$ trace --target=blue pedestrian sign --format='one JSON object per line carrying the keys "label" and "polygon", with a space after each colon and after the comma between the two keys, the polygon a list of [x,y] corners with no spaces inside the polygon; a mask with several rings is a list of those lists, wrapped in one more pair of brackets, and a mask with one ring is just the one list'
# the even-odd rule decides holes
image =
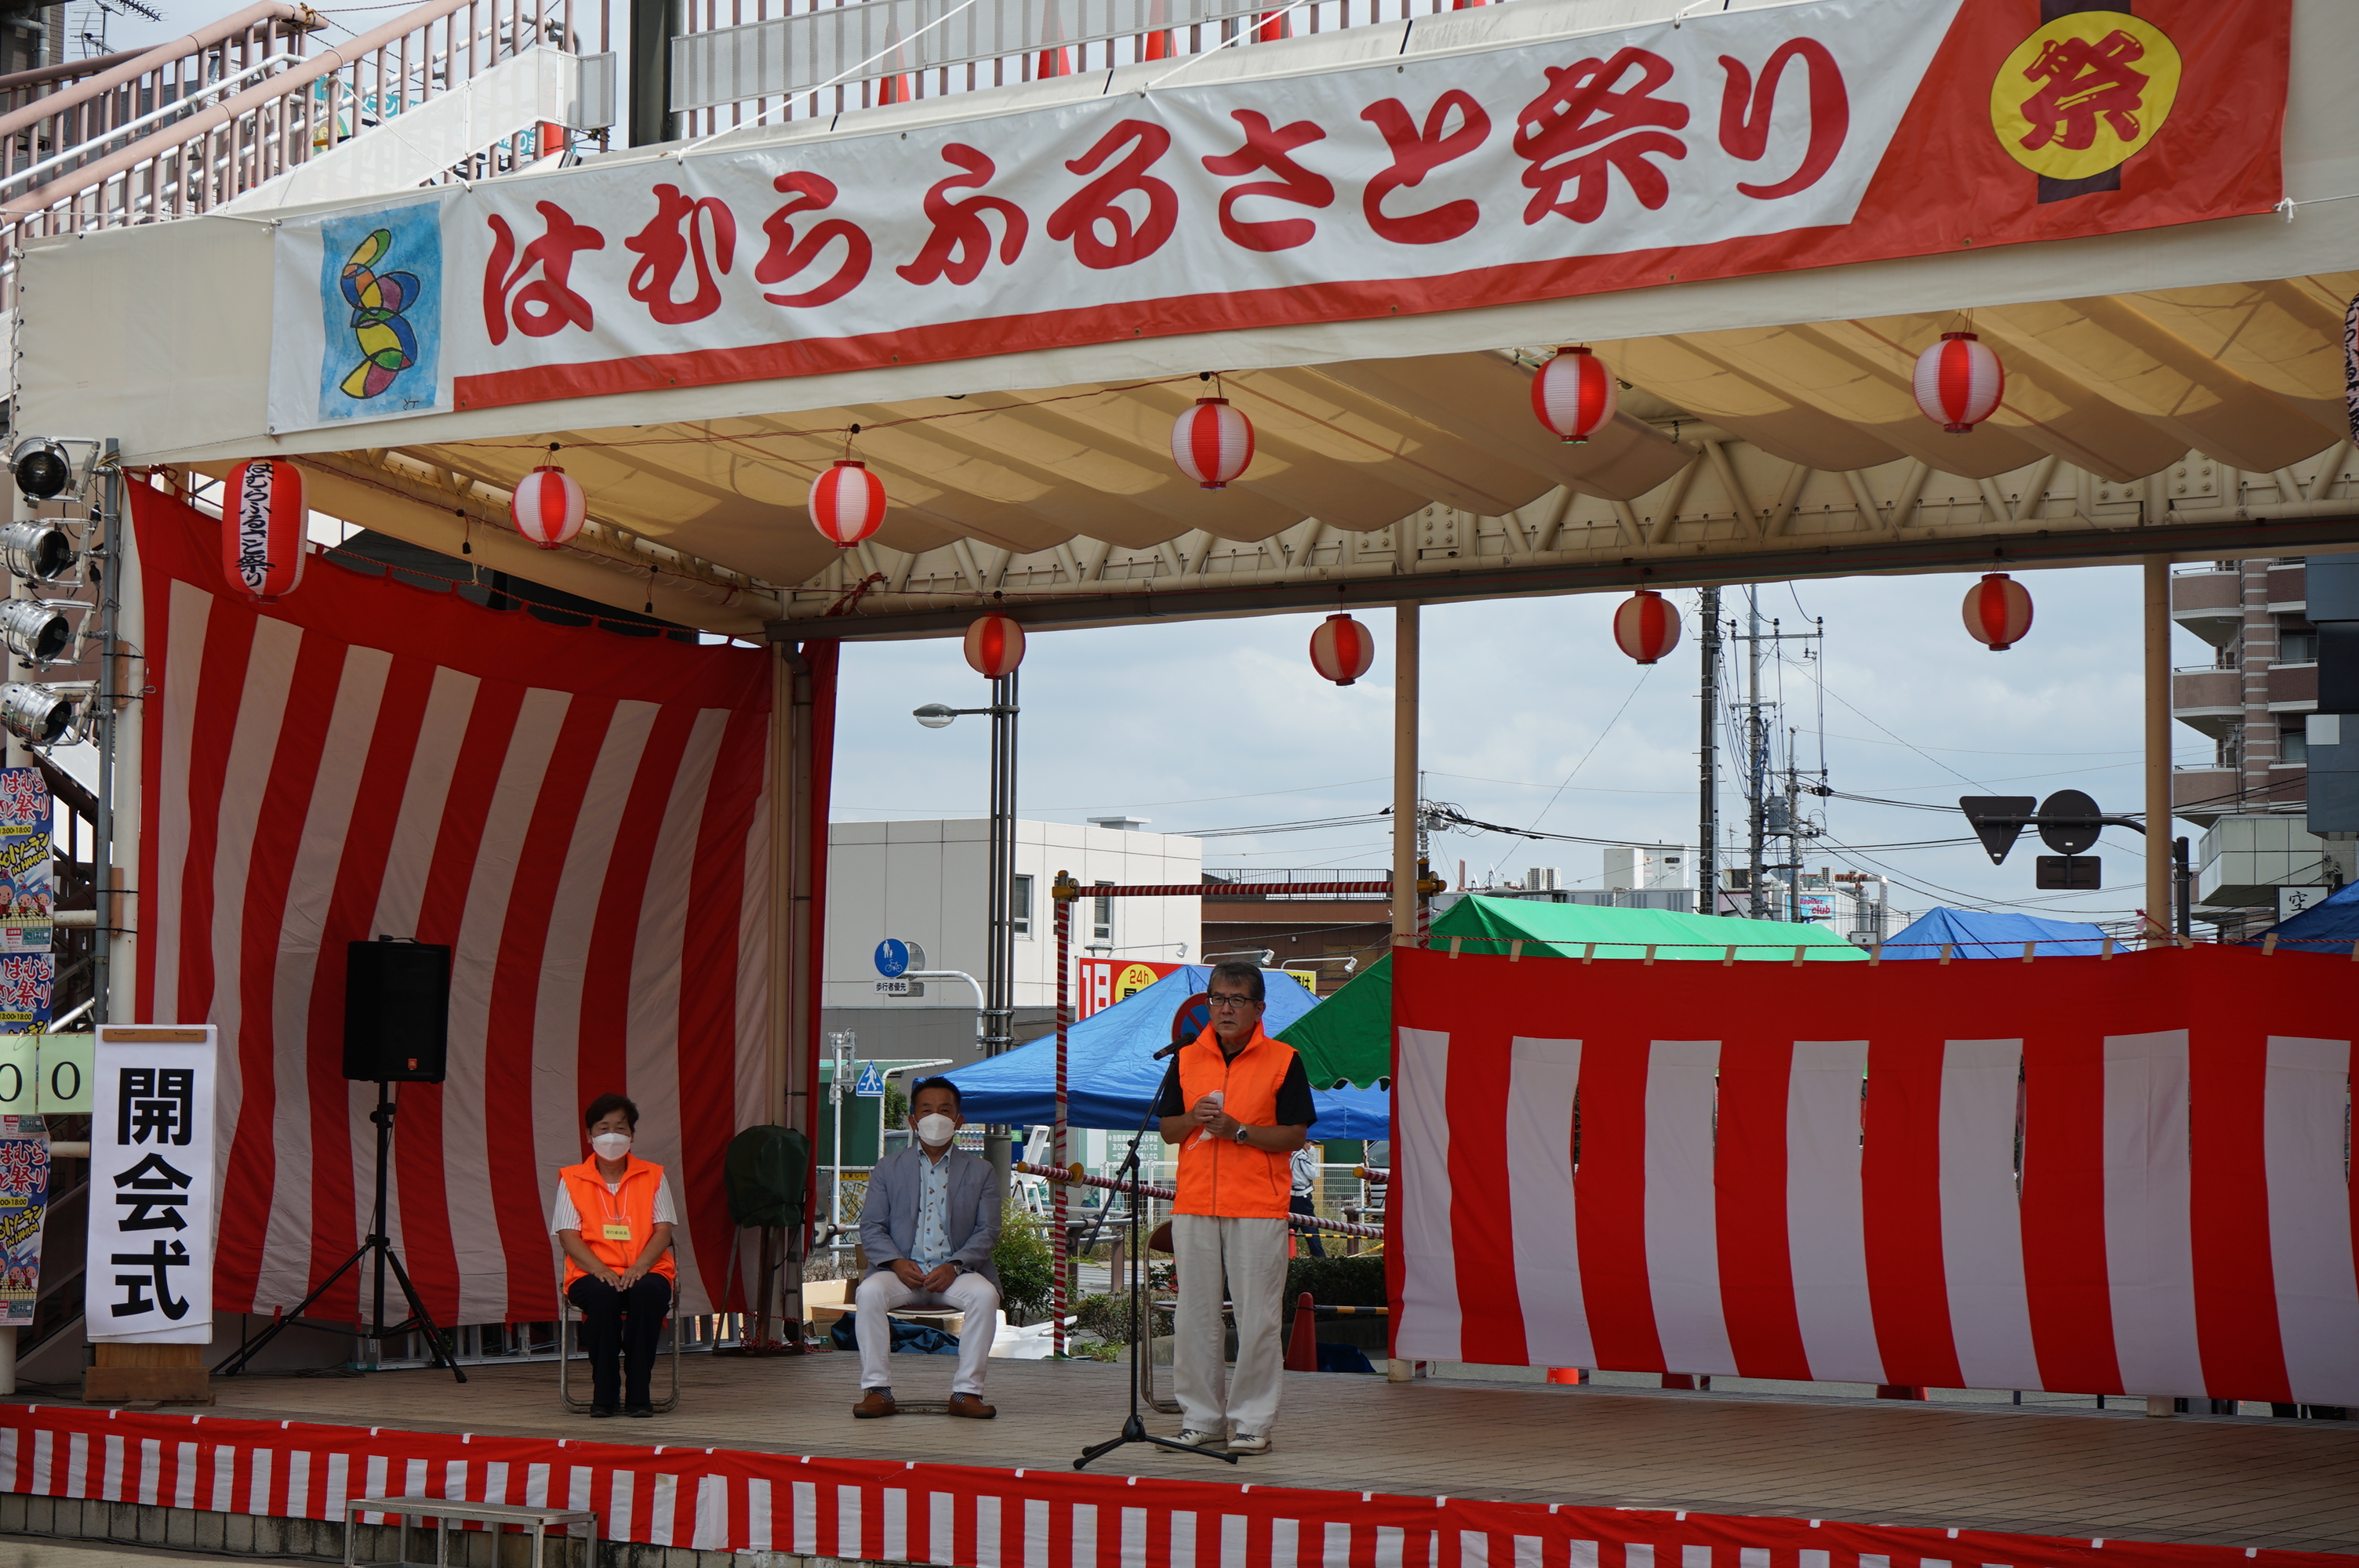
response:
{"label": "blue pedestrian sign", "polygon": [[855,1084],[854,1097],[883,1098],[886,1087],[883,1076],[875,1063],[870,1063],[864,1065]]}
{"label": "blue pedestrian sign", "polygon": [[874,957],[875,966],[879,974],[886,979],[897,979],[912,968],[923,968],[925,961],[922,949],[915,944],[894,938],[886,938],[877,945]]}

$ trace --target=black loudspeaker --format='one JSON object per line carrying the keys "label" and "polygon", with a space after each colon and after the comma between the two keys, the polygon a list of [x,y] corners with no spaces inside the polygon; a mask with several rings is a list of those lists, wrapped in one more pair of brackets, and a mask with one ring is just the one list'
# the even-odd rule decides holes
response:
{"label": "black loudspeaker", "polygon": [[451,947],[446,946],[383,940],[349,943],[342,1076],[352,1081],[440,1083],[445,1076]]}

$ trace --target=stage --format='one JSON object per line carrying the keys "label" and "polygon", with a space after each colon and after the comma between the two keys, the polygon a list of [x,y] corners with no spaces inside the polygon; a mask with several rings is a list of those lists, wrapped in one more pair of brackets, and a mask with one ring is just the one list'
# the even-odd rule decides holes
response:
{"label": "stage", "polygon": [[[1096,1363],[994,1362],[990,1390],[1001,1417],[989,1424],[919,1415],[855,1422],[851,1356],[755,1361],[688,1357],[680,1410],[651,1420],[594,1421],[560,1412],[549,1363],[472,1368],[464,1389],[435,1371],[221,1379],[211,1412],[0,1406],[0,1485],[32,1493],[327,1519],[349,1497],[394,1491],[592,1497],[614,1538],[680,1547],[1020,1568],[1165,1568],[1165,1564],[1391,1568],[1395,1565],[1670,1568],[1650,1545],[1682,1544],[1678,1568],[1818,1568],[1903,1563],[2242,1562],[2256,1552],[2359,1553],[2359,1423],[1810,1400],[1663,1390],[1483,1384],[1289,1373],[1277,1452],[1234,1466],[1135,1445],[1077,1476],[1069,1465],[1080,1447],[1119,1428],[1125,1394],[1122,1370]],[[950,1358],[897,1357],[900,1392],[924,1398],[948,1387]]]}

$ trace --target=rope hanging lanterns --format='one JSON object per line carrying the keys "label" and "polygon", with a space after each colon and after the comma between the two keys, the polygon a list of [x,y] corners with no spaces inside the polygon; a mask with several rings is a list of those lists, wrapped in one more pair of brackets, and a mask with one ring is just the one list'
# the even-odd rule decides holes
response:
{"label": "rope hanging lanterns", "polygon": [[1352,685],[1372,666],[1375,647],[1368,629],[1346,612],[1330,615],[1313,631],[1310,644],[1310,660],[1318,674],[1340,687]]}
{"label": "rope hanging lanterns", "polygon": [[1971,331],[1947,332],[1918,357],[1913,376],[1914,395],[1921,411],[1949,433],[1967,434],[1995,412],[2005,395],[2005,369],[1995,354]]}
{"label": "rope hanging lanterns", "polygon": [[307,555],[308,511],[301,471],[290,461],[264,459],[240,463],[230,471],[224,487],[222,539],[223,569],[231,586],[256,603],[269,603],[299,587]]}
{"label": "rope hanging lanterns", "polygon": [[1961,611],[1968,633],[1995,652],[2005,651],[2027,635],[2033,621],[2033,603],[2027,589],[2005,573],[1987,573],[1967,591]]}
{"label": "rope hanging lanterns", "polygon": [[1640,665],[1654,665],[1673,651],[1680,638],[1680,620],[1675,608],[1656,590],[1638,589],[1615,610],[1614,633],[1618,648]]}
{"label": "rope hanging lanterns", "polygon": [[552,461],[535,468],[519,481],[511,497],[512,520],[519,534],[543,549],[558,549],[578,535],[586,519],[586,497],[581,485],[553,461],[560,447],[553,442],[549,449]]}
{"label": "rope hanging lanterns", "polygon": [[1564,347],[1538,369],[1532,383],[1532,398],[1535,413],[1540,422],[1567,444],[1585,444],[1591,436],[1613,420],[1618,406],[1617,384],[1610,370],[1585,347]]}

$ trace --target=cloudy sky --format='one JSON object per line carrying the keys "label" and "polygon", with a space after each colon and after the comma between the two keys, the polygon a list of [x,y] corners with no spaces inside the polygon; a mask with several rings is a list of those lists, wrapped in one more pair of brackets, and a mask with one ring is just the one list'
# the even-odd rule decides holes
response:
{"label": "cloudy sky", "polygon": [[[1804,768],[1816,768],[1821,742],[1835,790],[1951,808],[1944,814],[1830,799],[1814,803],[1824,830],[1803,860],[1894,876],[1894,905],[1916,912],[1938,903],[2129,918],[2143,898],[2139,835],[2109,828],[2100,847],[2107,888],[2097,894],[2041,894],[2033,890],[2030,838],[1998,869],[1974,845],[1881,849],[1966,836],[1956,796],[2082,788],[2113,812],[2141,809],[2139,575],[2134,567],[2027,573],[2037,621],[2025,643],[1995,654],[1968,638],[1959,615],[1969,575],[1864,579],[1759,589],[1764,621],[1824,618],[1824,668],[1793,645],[1764,676],[1765,697],[1781,694]],[[1315,614],[1037,634],[1023,666],[1020,810],[1025,816],[1067,821],[1125,812],[1176,832],[1298,822],[1374,812],[1389,803],[1392,612],[1364,613],[1380,645],[1371,676],[1345,689],[1319,679],[1306,657]],[[1484,821],[1593,838],[1693,843],[1698,812],[1696,593],[1677,594],[1687,634],[1669,660],[1643,670],[1615,650],[1608,624],[1617,596],[1593,595],[1428,608],[1424,614],[1423,752],[1428,794]],[[980,706],[987,693],[952,641],[851,644],[844,658],[834,803],[838,820],[981,815],[986,797],[987,729],[977,719],[929,732],[908,716],[923,701]],[[1207,866],[1384,868],[1389,857],[1384,827],[1364,824],[1208,841]],[[1531,865],[1560,867],[1568,886],[1598,887],[1603,850],[1593,844],[1537,844],[1493,833],[1439,838],[1433,858],[1443,873],[1516,880]],[[1733,770],[1724,767],[1721,811],[1731,832],[1744,812]],[[2179,762],[2209,761],[2210,742],[2180,726]],[[2209,649],[2180,633],[2174,664],[2209,664]],[[1723,613],[1742,613],[1743,590],[1730,591]]]}

